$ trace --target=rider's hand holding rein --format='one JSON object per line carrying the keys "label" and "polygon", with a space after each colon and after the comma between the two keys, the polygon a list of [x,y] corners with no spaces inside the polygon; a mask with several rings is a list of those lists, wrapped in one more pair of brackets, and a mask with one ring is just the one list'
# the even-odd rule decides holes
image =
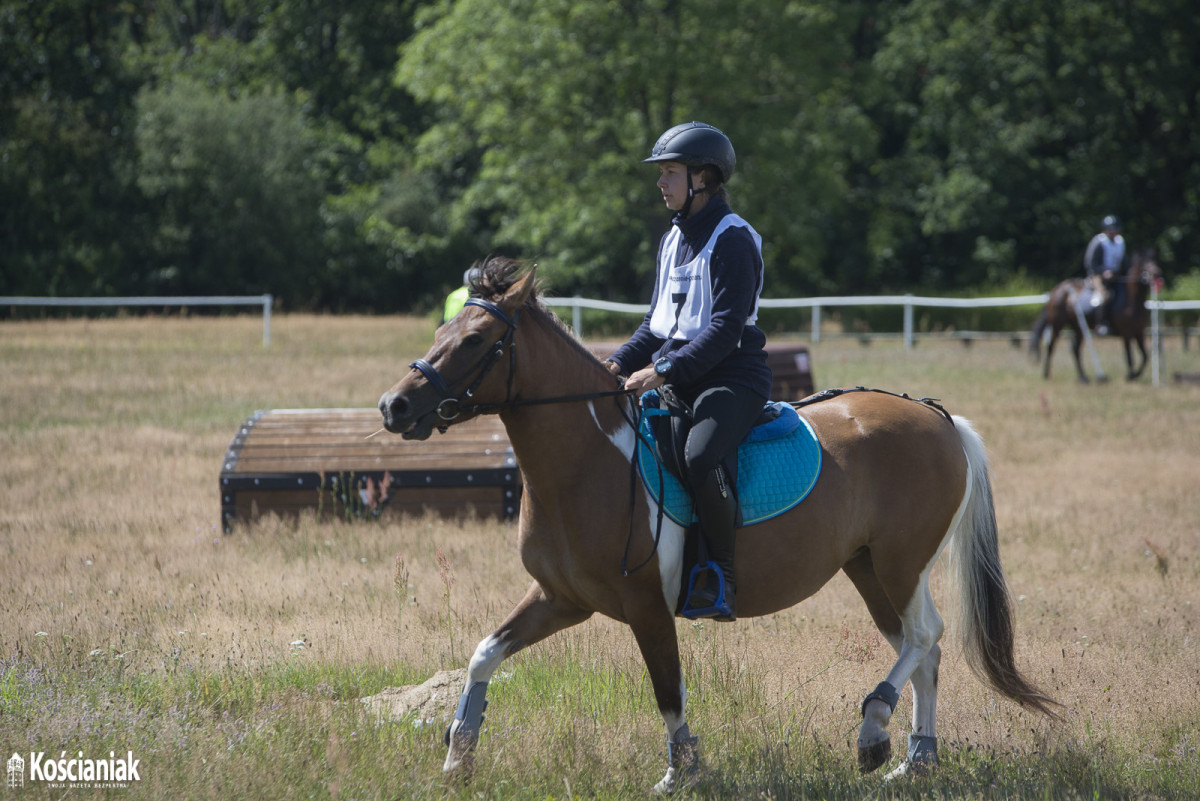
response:
{"label": "rider's hand holding rein", "polygon": [[627,378],[624,383],[625,389],[633,392],[639,397],[648,390],[657,389],[666,383],[666,379],[656,371],[652,364],[635,372]]}
{"label": "rider's hand holding rein", "polygon": [[[666,379],[657,372],[652,364],[624,379],[623,385],[626,390],[634,393],[638,397],[648,390],[659,388],[666,383]],[[606,360],[603,365],[614,375],[620,379],[622,367],[613,360]]]}

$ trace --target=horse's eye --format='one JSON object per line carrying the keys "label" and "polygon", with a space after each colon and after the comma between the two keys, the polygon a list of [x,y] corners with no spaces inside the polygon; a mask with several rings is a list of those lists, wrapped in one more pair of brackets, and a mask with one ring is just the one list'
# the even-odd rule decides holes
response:
{"label": "horse's eye", "polygon": [[467,336],[464,340],[464,345],[473,347],[479,345],[483,341],[483,337],[479,333],[474,333]]}

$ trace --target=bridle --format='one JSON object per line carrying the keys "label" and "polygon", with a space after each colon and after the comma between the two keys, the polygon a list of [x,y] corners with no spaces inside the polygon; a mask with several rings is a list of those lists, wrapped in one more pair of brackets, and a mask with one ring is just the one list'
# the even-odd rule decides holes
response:
{"label": "bridle", "polygon": [[[505,404],[509,403],[515,371],[515,351],[512,347],[520,312],[519,307],[510,318],[497,304],[478,298],[468,298],[463,306],[479,306],[506,324],[505,332],[471,369],[479,372],[460,397],[455,396],[450,389],[450,385],[430,362],[419,358],[408,366],[418,371],[430,382],[441,399],[435,411],[440,419],[449,423],[461,416],[464,411],[477,412],[482,408],[478,405],[464,406],[463,399],[473,399],[474,393],[508,348],[512,352],[506,392]],[[447,426],[439,426],[440,431],[445,432]]]}
{"label": "bridle", "polygon": [[[450,383],[445,380],[431,363],[424,359],[415,360],[409,367],[420,372],[436,390],[441,400],[436,409],[437,416],[445,423],[436,428],[444,434],[452,422],[465,413],[480,414],[521,406],[573,402],[631,395],[632,391],[622,387],[616,390],[529,399],[511,398],[516,366],[515,332],[520,318],[520,307],[510,317],[496,303],[480,298],[468,298],[463,306],[478,306],[506,324],[505,332],[468,372],[478,371],[461,397],[453,394]],[[463,400],[473,400],[474,393],[507,349],[510,354],[505,400],[499,404],[464,404]],[[638,571],[651,561],[658,551],[664,518],[664,504],[658,504],[656,529],[653,548],[646,559],[631,569],[628,565],[629,551],[633,536],[633,508],[637,477],[637,460],[635,452],[630,464],[630,512],[628,533],[621,565],[622,574],[628,576]],[[641,412],[640,408],[634,420],[626,408],[622,408],[621,412],[639,440],[645,441],[640,431]],[[663,466],[658,463],[660,486]]]}
{"label": "bridle", "polygon": [[[510,316],[494,302],[480,298],[468,298],[464,305],[480,307],[506,324],[505,332],[479,360],[467,371],[467,375],[475,374],[466,389],[457,397],[451,390],[451,383],[446,381],[432,364],[423,358],[415,361],[408,366],[418,371],[429,381],[441,399],[436,409],[437,416],[446,424],[437,427],[444,434],[451,423],[466,413],[483,414],[521,406],[592,400],[630,394],[629,390],[623,389],[530,399],[513,399],[512,394],[516,368],[516,351],[514,337],[520,317],[520,307]],[[497,404],[479,404],[469,403],[480,385],[507,350],[510,355],[505,400]],[[460,379],[457,383],[462,383],[467,379]]]}

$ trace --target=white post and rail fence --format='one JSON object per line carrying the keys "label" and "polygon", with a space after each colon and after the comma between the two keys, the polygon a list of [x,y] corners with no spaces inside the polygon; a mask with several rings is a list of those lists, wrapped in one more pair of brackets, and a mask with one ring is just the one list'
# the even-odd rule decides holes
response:
{"label": "white post and rail fence", "polygon": [[263,346],[270,345],[270,324],[273,301],[273,294],[251,296],[194,296],[132,297],[44,297],[0,296],[0,308],[23,306],[52,307],[182,307],[205,306],[261,306],[263,316]]}
{"label": "white post and rail fence", "polygon": [[[761,298],[758,307],[782,309],[811,308],[811,341],[818,344],[821,339],[821,313],[823,308],[853,306],[903,306],[902,338],[906,349],[913,349],[917,337],[914,310],[918,307],[932,307],[969,309],[993,307],[1032,306],[1046,304],[1049,294],[1035,295],[986,298],[943,298],[906,295],[880,296],[858,296],[776,299]],[[544,302],[551,307],[571,308],[572,312],[572,324],[576,332],[582,331],[582,308],[641,315],[648,311],[648,306],[571,297],[567,298],[543,298]],[[1159,386],[1160,327],[1160,311],[1200,310],[1200,301],[1159,301],[1155,289],[1146,305],[1151,311],[1152,379],[1155,386]],[[978,332],[962,333],[958,336],[965,341],[984,336]],[[1184,346],[1187,347],[1189,333],[1200,333],[1200,329],[1189,329],[1185,326],[1183,330]],[[1019,336],[1015,333],[1009,332],[1001,336]],[[876,335],[856,335],[865,338]]]}
{"label": "white post and rail fence", "polygon": [[[986,298],[942,298],[907,295],[761,299],[759,308],[792,309],[811,308],[811,342],[820,343],[822,309],[832,307],[861,306],[903,306],[902,338],[906,349],[912,349],[917,338],[914,310],[919,307],[972,309],[976,308],[1041,305],[1047,301],[1048,294]],[[270,345],[270,325],[273,296],[266,294],[256,296],[136,297],[87,298],[83,297],[0,297],[0,308],[22,306],[67,307],[124,307],[261,306],[263,316],[263,346]],[[642,316],[648,311],[648,305],[622,303],[576,297],[543,298],[547,306],[572,309],[572,325],[577,332],[582,331],[582,309],[589,309]],[[1200,310],[1200,300],[1159,301],[1155,292],[1146,306],[1151,309],[1152,369],[1153,384],[1159,384],[1160,316],[1161,311]],[[1190,333],[1200,333],[1185,326],[1183,332],[1185,347]]]}

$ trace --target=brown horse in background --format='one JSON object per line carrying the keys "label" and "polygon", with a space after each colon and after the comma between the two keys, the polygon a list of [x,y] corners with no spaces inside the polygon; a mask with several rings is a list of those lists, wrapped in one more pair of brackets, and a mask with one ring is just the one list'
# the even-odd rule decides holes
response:
{"label": "brown horse in background", "polygon": [[[464,310],[438,329],[432,347],[379,401],[385,428],[417,441],[480,414],[499,413],[524,476],[518,536],[520,559],[535,581],[509,615],[473,652],[456,715],[447,732],[447,774],[469,774],[480,735],[489,681],[507,657],[598,612],[628,625],[641,652],[668,739],[668,770],[654,790],[667,793],[684,785],[697,768],[698,747],[685,718],[686,693],[675,620],[685,566],[685,528],[660,514],[657,502],[641,483],[630,483],[637,442],[637,405],[616,379],[538,299],[534,270],[522,274],[516,261],[494,258],[484,261]],[[1014,615],[1001,566],[988,466],[983,444],[969,422],[932,404],[878,391],[831,392],[797,409],[818,435],[822,470],[807,499],[777,517],[741,529],[735,544],[739,616],[766,616],[798,604],[842,571],[851,579],[898,660],[863,704],[857,754],[862,771],[876,770],[891,757],[889,722],[904,687],[912,682],[914,709],[907,758],[893,774],[924,770],[937,762],[936,709],[942,621],[931,594],[928,575],[949,542],[960,591],[959,627],[968,665],[1001,696],[1049,715],[1053,704],[1020,673],[1014,661]]]}
{"label": "brown horse in background", "polygon": [[[1161,279],[1161,273],[1152,248],[1134,252],[1129,270],[1115,282],[1124,290],[1109,311],[1109,335],[1122,337],[1128,367],[1127,380],[1136,380],[1143,372],[1147,362],[1145,331],[1149,321],[1149,312],[1145,304],[1153,284]],[[1050,378],[1051,360],[1057,339],[1064,328],[1069,328],[1074,334],[1072,348],[1079,381],[1088,383],[1089,379],[1083,367],[1080,354],[1084,336],[1080,323],[1081,316],[1089,329],[1094,331],[1098,307],[1092,306],[1087,299],[1091,291],[1085,279],[1068,279],[1055,286],[1032,329],[1029,345],[1030,352],[1035,358],[1042,359],[1041,344],[1045,332],[1049,330],[1049,339],[1043,362],[1043,377]],[[1135,369],[1132,347],[1135,342],[1140,353],[1140,362]]]}

